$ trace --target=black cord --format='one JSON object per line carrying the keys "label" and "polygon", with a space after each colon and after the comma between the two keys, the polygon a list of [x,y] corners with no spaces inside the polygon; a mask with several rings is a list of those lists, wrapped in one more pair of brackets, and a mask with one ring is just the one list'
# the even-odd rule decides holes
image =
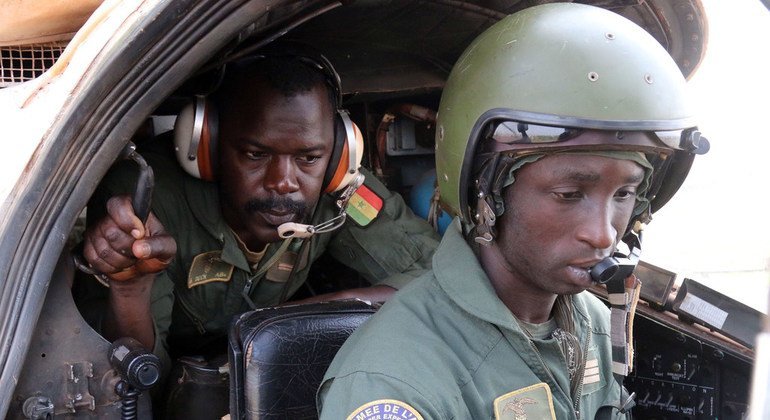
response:
{"label": "black cord", "polygon": [[121,397],[121,420],[136,420],[138,412],[138,399],[141,392],[136,389],[123,380],[120,380],[116,386],[116,394]]}

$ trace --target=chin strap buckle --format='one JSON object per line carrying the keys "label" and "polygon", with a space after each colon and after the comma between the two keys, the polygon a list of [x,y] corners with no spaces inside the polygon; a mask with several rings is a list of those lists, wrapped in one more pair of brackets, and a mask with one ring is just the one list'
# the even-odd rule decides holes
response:
{"label": "chin strap buckle", "polygon": [[487,197],[483,193],[479,193],[476,218],[476,232],[477,234],[474,239],[475,242],[481,245],[487,246],[491,244],[494,238],[492,231],[496,221],[496,216],[492,208],[487,201]]}

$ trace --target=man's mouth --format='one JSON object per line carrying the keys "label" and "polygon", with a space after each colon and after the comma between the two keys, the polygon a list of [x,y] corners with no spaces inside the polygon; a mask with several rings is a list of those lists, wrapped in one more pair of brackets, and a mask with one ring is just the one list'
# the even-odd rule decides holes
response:
{"label": "man's mouth", "polygon": [[269,224],[273,226],[278,226],[285,223],[298,221],[299,218],[296,212],[284,210],[272,209],[267,211],[258,211],[257,213]]}
{"label": "man's mouth", "polygon": [[593,259],[589,260],[586,260],[575,262],[569,264],[569,268],[581,277],[587,276],[593,283],[593,279],[591,275],[591,271],[598,263],[602,261],[601,259]]}
{"label": "man's mouth", "polygon": [[569,265],[573,267],[589,270],[588,271],[592,268],[597,264],[603,260],[601,259],[593,259],[589,260],[585,260],[571,263]]}
{"label": "man's mouth", "polygon": [[286,198],[274,198],[270,199],[253,199],[248,201],[245,206],[245,209],[248,214],[255,214],[260,216],[264,221],[273,226],[278,226],[284,223],[301,221],[305,213],[306,207],[305,202],[291,200]]}

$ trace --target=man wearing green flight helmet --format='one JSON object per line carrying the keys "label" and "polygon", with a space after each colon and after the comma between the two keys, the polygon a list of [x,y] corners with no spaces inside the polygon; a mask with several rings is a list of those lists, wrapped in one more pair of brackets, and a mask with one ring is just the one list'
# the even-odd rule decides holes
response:
{"label": "man wearing green flight helmet", "polygon": [[[346,342],[328,371],[318,396],[321,419],[584,419],[624,417],[634,402],[619,385],[630,368],[630,322],[640,285],[631,273],[639,257],[641,228],[680,187],[696,155],[707,152],[709,145],[697,130],[685,92],[685,79],[669,55],[649,34],[625,18],[603,9],[577,4],[560,3],[532,7],[501,20],[476,39],[455,64],[442,95],[437,126],[437,173],[443,207],[457,216],[434,256],[432,272],[401,291]],[[586,289],[596,282],[607,283],[611,311]]]}

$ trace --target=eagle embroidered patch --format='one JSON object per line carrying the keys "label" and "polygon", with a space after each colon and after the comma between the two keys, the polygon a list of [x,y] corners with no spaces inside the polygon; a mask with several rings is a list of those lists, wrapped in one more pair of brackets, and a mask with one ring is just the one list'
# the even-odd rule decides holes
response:
{"label": "eagle embroidered patch", "polygon": [[361,185],[351,198],[346,209],[346,213],[360,226],[366,226],[377,217],[383,205],[383,200],[365,185]]}
{"label": "eagle embroidered patch", "polygon": [[549,386],[545,383],[538,383],[500,396],[494,400],[495,420],[516,420],[551,419],[556,420],[555,412],[552,400],[552,395]]}

